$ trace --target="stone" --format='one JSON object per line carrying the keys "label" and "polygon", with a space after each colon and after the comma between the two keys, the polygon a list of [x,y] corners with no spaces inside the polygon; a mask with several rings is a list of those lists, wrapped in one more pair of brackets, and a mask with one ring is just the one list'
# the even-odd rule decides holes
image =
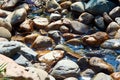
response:
{"label": "stone", "polygon": [[[60,78],[73,77],[77,77],[79,74],[80,70],[78,65],[74,62],[70,60],[61,60],[58,62],[57,63],[53,68],[53,69],[50,74],[54,76],[55,78],[59,78],[62,79]],[[63,64],[64,64],[64,65],[63,66]]]}
{"label": "stone", "polygon": [[10,14],[12,13],[9,11],[4,10],[0,9],[0,17],[6,17]]}
{"label": "stone", "polygon": [[11,41],[16,41],[23,42],[24,44],[25,40],[24,37],[20,35],[16,35],[11,37]]}
{"label": "stone", "polygon": [[112,77],[104,73],[99,73],[91,80],[115,80],[113,79],[112,78]]}
{"label": "stone", "polygon": [[110,74],[114,72],[114,70],[113,66],[106,62],[102,59],[97,57],[92,57],[91,59],[90,57],[89,63],[91,67],[92,65],[92,69],[96,72],[95,73],[103,72],[107,74]]}
{"label": "stone", "polygon": [[45,30],[49,31],[50,30],[56,30],[60,28],[61,26],[62,24],[63,26],[63,22],[61,20],[57,20],[57,21],[52,22],[47,26]]}
{"label": "stone", "polygon": [[48,0],[46,3],[46,8],[48,12],[55,12],[53,11],[61,10],[61,6],[58,4],[56,0]]}
{"label": "stone", "polygon": [[120,30],[120,25],[119,25],[115,22],[111,22],[108,26],[106,30],[106,31],[108,34],[110,38],[114,38],[115,35],[118,30],[119,28]]}
{"label": "stone", "polygon": [[12,31],[12,27],[10,23],[11,22],[9,22],[6,20],[2,18],[0,18],[0,27],[4,27],[10,31]]}
{"label": "stone", "polygon": [[82,41],[81,40],[77,38],[72,38],[74,39],[71,39],[65,42],[65,44],[69,44],[74,46],[78,46],[82,45]]}
{"label": "stone", "polygon": [[38,18],[33,19],[34,23],[36,28],[40,29],[44,29],[49,23],[49,22],[47,18],[38,17]]}
{"label": "stone", "polygon": [[49,65],[51,67],[57,62],[64,57],[64,51],[60,50],[55,50],[48,52],[42,56],[41,55],[40,57],[38,53],[38,61],[42,62],[40,63],[45,63]]}
{"label": "stone", "polygon": [[108,34],[104,32],[96,32],[96,33],[89,35],[83,36],[82,41],[83,39],[83,43],[86,45],[93,46],[98,46],[106,40],[108,39]]}
{"label": "stone", "polygon": [[118,6],[114,8],[109,12],[109,14],[112,19],[115,19],[116,17],[120,17],[120,6]]}
{"label": "stone", "polygon": [[53,46],[54,42],[50,37],[44,36],[38,36],[33,43],[32,42],[31,48],[38,49],[46,49]]}
{"label": "stone", "polygon": [[8,41],[8,39],[1,37],[0,38],[0,42],[4,41]]}
{"label": "stone", "polygon": [[25,8],[22,8],[18,9],[14,11],[6,17],[6,20],[12,24],[13,25],[24,21],[27,16],[27,12],[26,12]]}
{"label": "stone", "polygon": [[120,80],[120,72],[115,72],[111,74],[111,76],[113,79],[114,80]]}
{"label": "stone", "polygon": [[3,27],[0,27],[0,37],[2,37],[10,40],[12,35],[9,30]]}
{"label": "stone", "polygon": [[96,16],[94,22],[95,20],[95,23],[96,27],[102,30],[106,29],[106,27],[104,22],[104,18],[100,16]]}
{"label": "stone", "polygon": [[85,10],[85,3],[83,2],[76,2],[72,3],[70,7],[72,11],[76,11],[80,13],[84,12]]}
{"label": "stone", "polygon": [[6,0],[8,1],[4,1],[2,5],[0,5],[0,8],[5,9],[10,9],[14,7],[18,2],[20,0]]}
{"label": "stone", "polygon": [[91,13],[94,14],[103,14],[104,12],[108,12],[116,6],[114,3],[108,0],[98,0],[100,1],[93,0],[89,0],[87,4],[86,5],[86,11]]}
{"label": "stone", "polygon": [[68,33],[70,30],[67,26],[63,25],[60,27],[60,32],[64,33]]}
{"label": "stone", "polygon": [[67,78],[63,79],[65,80],[79,80],[77,78],[73,77],[69,77]]}
{"label": "stone", "polygon": [[64,9],[69,9],[71,4],[73,3],[70,1],[65,1],[61,3],[60,6]]}
{"label": "stone", "polygon": [[50,21],[56,21],[61,19],[61,15],[57,13],[51,13],[50,16]]}
{"label": "stone", "polygon": [[113,22],[112,18],[109,16],[107,12],[104,12],[103,15],[104,20],[103,18],[103,20],[108,24],[112,22]]}
{"label": "stone", "polygon": [[120,30],[119,28],[114,37],[116,39],[120,39]]}
{"label": "stone", "polygon": [[24,3],[22,4],[17,7],[16,8],[16,9],[25,8],[27,12],[29,9],[30,11],[30,8],[28,4],[26,3]]}
{"label": "stone", "polygon": [[87,34],[87,33],[89,29],[90,28],[86,25],[80,22],[76,21],[71,21],[71,28],[72,28],[74,33],[83,34]]}
{"label": "stone", "polygon": [[[7,70],[3,73],[5,74],[1,74],[5,77],[8,77],[13,79],[16,80],[25,80],[23,79],[30,80],[36,80],[34,78],[36,77],[33,77],[31,73],[27,72],[25,69],[25,67],[21,66],[16,63],[14,63],[16,62],[11,59],[1,54],[0,55],[0,64],[7,64],[5,66],[5,70]],[[16,73],[17,73],[17,74],[16,75]]]}
{"label": "stone", "polygon": [[30,43],[31,45],[40,34],[34,33],[31,34],[26,36],[25,35],[24,41],[25,39],[25,43]]}
{"label": "stone", "polygon": [[118,24],[119,26],[120,24],[120,17],[116,17],[115,20]]}
{"label": "stone", "polygon": [[107,49],[120,49],[120,39],[110,39],[108,40],[107,40],[101,44],[101,47]]}
{"label": "stone", "polygon": [[31,19],[27,19],[22,23],[20,25],[20,31],[27,32],[32,32],[33,31],[33,27],[34,23]]}
{"label": "stone", "polygon": [[93,19],[94,21],[94,16],[91,14],[87,12],[83,12],[79,17],[78,20],[83,23],[85,24],[89,24],[92,23]]}

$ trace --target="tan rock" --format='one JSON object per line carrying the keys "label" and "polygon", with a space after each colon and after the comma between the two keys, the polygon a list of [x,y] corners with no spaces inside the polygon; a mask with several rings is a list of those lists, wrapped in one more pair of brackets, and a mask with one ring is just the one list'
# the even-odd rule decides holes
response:
{"label": "tan rock", "polygon": [[118,31],[116,33],[114,38],[116,39],[120,39],[120,29],[118,29]]}
{"label": "tan rock", "polygon": [[16,41],[25,42],[24,37],[19,35],[14,35],[16,36],[12,36],[11,39],[11,40]]}
{"label": "tan rock", "polygon": [[115,72],[111,74],[111,77],[115,80],[120,80],[120,72]]}

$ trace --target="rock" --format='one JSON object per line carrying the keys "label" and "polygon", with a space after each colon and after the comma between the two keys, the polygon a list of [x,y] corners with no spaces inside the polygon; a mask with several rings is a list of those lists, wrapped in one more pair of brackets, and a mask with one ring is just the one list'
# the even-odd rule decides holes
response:
{"label": "rock", "polygon": [[32,44],[31,48],[38,49],[46,49],[53,46],[54,42],[53,41],[50,37],[44,36],[38,36]]}
{"label": "rock", "polygon": [[82,41],[83,39],[83,43],[86,45],[93,46],[98,46],[106,40],[108,39],[108,34],[104,32],[96,32],[96,33],[89,35],[83,36]]}
{"label": "rock", "polygon": [[5,9],[9,9],[13,8],[16,4],[16,2],[17,4],[19,0],[6,0],[8,1],[4,1],[3,4],[0,4],[0,8]]}
{"label": "rock", "polygon": [[3,27],[0,27],[0,37],[2,37],[10,40],[12,35],[10,32],[10,31]]}
{"label": "rock", "polygon": [[112,77],[104,73],[99,73],[91,80],[115,80],[113,79],[112,78]]}
{"label": "rock", "polygon": [[60,28],[63,23],[61,20],[56,20],[58,21],[51,22],[46,28],[47,31],[52,30],[56,30]]}
{"label": "rock", "polygon": [[116,39],[120,39],[120,29],[118,29],[118,31],[116,33],[114,38]]}
{"label": "rock", "polygon": [[[15,63],[13,60],[1,54],[0,54],[0,64],[6,64],[5,66],[5,69],[6,70],[5,73],[3,74],[4,77],[8,77],[14,79],[14,80],[23,80],[26,79],[26,80],[36,80],[34,79],[35,77],[33,77],[31,73],[28,72],[25,70],[25,67],[21,66]],[[6,63],[7,63],[7,64]],[[17,73],[17,74],[16,74]]]}
{"label": "rock", "polygon": [[0,27],[4,27],[10,31],[12,31],[12,27],[10,23],[11,22],[9,22],[6,20],[2,18],[0,18]]}
{"label": "rock", "polygon": [[34,24],[32,20],[31,19],[27,19],[21,24],[20,25],[20,31],[26,32],[30,32],[33,31],[33,26]]}
{"label": "rock", "polygon": [[6,20],[12,24],[13,25],[24,21],[27,16],[27,12],[26,12],[25,8],[20,8],[22,9],[18,9],[14,11],[6,17]]}
{"label": "rock", "polygon": [[42,63],[45,63],[49,65],[51,67],[62,58],[64,57],[64,51],[60,50],[54,50],[52,51],[51,51],[42,56],[41,55],[40,57],[38,53],[38,60]]}
{"label": "rock", "polygon": [[65,80],[79,80],[77,78],[73,77],[69,77],[67,78],[63,79]]}
{"label": "rock", "polygon": [[69,32],[70,30],[67,26],[63,25],[60,27],[60,32],[65,33]]}
{"label": "rock", "polygon": [[106,29],[104,21],[104,18],[100,16],[96,16],[95,19],[95,23],[96,27],[102,30]]}
{"label": "rock", "polygon": [[30,8],[28,4],[26,3],[21,4],[20,6],[16,7],[16,9],[25,8],[27,12],[29,9],[30,11]]}
{"label": "rock", "polygon": [[120,80],[120,72],[115,72],[111,74],[111,76],[113,79],[114,80]]}
{"label": "rock", "polygon": [[120,6],[118,6],[114,8],[109,12],[109,14],[112,19],[115,19],[116,17],[120,17]]}
{"label": "rock", "polygon": [[94,16],[92,14],[85,12],[81,14],[78,19],[79,21],[85,24],[89,24],[92,23],[92,22],[94,18]]}
{"label": "rock", "polygon": [[91,59],[90,57],[89,64],[91,65],[93,70],[98,73],[99,72],[103,72],[107,74],[110,74],[114,72],[114,70],[113,66],[112,66],[100,58],[96,57],[92,57]]}
{"label": "rock", "polygon": [[65,1],[61,3],[60,6],[64,9],[69,9],[71,4],[73,3],[70,1]]}
{"label": "rock", "polygon": [[116,17],[115,20],[118,24],[119,26],[120,24],[120,17]]}
{"label": "rock", "polygon": [[[79,74],[80,70],[78,65],[74,62],[70,60],[60,60],[54,67],[50,74],[54,76],[55,78],[59,78],[62,79],[60,78],[73,77],[77,77]],[[64,65],[63,66],[63,64],[64,64]]]}
{"label": "rock", "polygon": [[112,22],[113,22],[113,21],[109,15],[108,16],[107,12],[104,12],[103,15],[104,20],[103,18],[103,20],[108,24]]}
{"label": "rock", "polygon": [[87,69],[82,72],[81,73],[82,78],[83,77],[87,77],[92,78],[95,74],[95,72],[91,69],[87,68],[89,69]]}
{"label": "rock", "polygon": [[85,3],[83,2],[75,2],[71,4],[71,9],[72,11],[76,11],[81,13],[85,11]]}
{"label": "rock", "polygon": [[48,0],[46,3],[46,8],[48,12],[53,12],[59,10],[61,10],[61,6],[55,1],[57,0]]}
{"label": "rock", "polygon": [[106,31],[108,34],[110,38],[114,38],[115,35],[118,30],[119,28],[120,30],[120,26],[115,22],[111,22],[108,26]]}
{"label": "rock", "polygon": [[40,34],[34,33],[31,34],[24,37],[26,38],[24,38],[26,43],[28,43],[32,44],[39,35]]}
{"label": "rock", "polygon": [[0,17],[6,17],[10,14],[12,13],[9,11],[4,10],[0,9]]}
{"label": "rock", "polygon": [[20,52],[20,46],[14,43],[13,43],[6,41],[2,41],[1,40],[0,45],[1,51],[0,49],[0,54],[2,54],[6,56],[11,57],[15,55],[19,50]]}
{"label": "rock", "polygon": [[93,14],[103,14],[104,12],[108,12],[117,5],[114,4],[114,3],[108,0],[98,0],[100,1],[93,0],[89,0],[89,1],[86,5],[86,11],[87,11]]}
{"label": "rock", "polygon": [[87,34],[88,30],[89,30],[88,26],[80,22],[76,21],[71,21],[71,28],[72,28],[74,33],[83,34]]}
{"label": "rock", "polygon": [[107,40],[103,43],[101,45],[102,48],[109,49],[120,49],[120,39],[111,39]]}
{"label": "rock", "polygon": [[71,39],[65,42],[65,44],[69,44],[74,46],[78,46],[82,45],[82,41],[81,40],[77,38],[72,38],[74,39]]}
{"label": "rock", "polygon": [[50,21],[56,21],[61,19],[61,15],[57,13],[51,13],[50,17]]}
{"label": "rock", "polygon": [[8,41],[8,39],[1,37],[0,38],[0,42],[4,41]]}
{"label": "rock", "polygon": [[25,40],[24,37],[20,35],[16,35],[11,37],[11,41],[16,41],[23,42],[24,44]]}
{"label": "rock", "polygon": [[44,29],[49,23],[48,19],[46,18],[45,18],[40,17],[36,18],[33,20],[35,24],[35,27],[39,29]]}

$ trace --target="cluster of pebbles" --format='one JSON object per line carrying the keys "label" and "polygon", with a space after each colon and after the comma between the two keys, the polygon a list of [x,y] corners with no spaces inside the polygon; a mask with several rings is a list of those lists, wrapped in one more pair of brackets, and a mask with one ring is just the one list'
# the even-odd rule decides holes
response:
{"label": "cluster of pebbles", "polygon": [[120,0],[0,0],[0,65],[5,64],[5,71],[0,74],[0,79],[7,77],[8,78],[14,80],[120,80],[120,22]]}

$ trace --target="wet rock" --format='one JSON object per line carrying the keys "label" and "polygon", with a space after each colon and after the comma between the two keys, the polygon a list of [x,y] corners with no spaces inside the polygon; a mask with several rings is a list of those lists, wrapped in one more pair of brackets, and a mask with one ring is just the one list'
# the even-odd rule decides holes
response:
{"label": "wet rock", "polygon": [[24,38],[26,43],[28,43],[32,44],[34,41],[39,35],[40,34],[35,33],[25,36],[25,38]]}
{"label": "wet rock", "polygon": [[120,26],[120,17],[116,17],[115,20]]}
{"label": "wet rock", "polygon": [[72,28],[74,33],[83,34],[87,33],[89,29],[88,26],[80,22],[76,21],[71,21],[71,28]]}
{"label": "wet rock", "polygon": [[11,41],[16,41],[23,42],[24,44],[25,41],[23,36],[19,35],[16,35],[11,37]]}
{"label": "wet rock", "polygon": [[104,12],[108,12],[113,8],[115,7],[115,4],[112,2],[108,0],[98,0],[100,1],[93,0],[89,0],[89,1],[86,5],[86,11],[87,11],[93,14],[103,14]]}
{"label": "wet rock", "polygon": [[95,72],[91,69],[87,68],[89,69],[84,70],[81,74],[82,77],[88,77],[92,78],[95,74]]}
{"label": "wet rock", "polygon": [[24,21],[27,16],[27,12],[26,12],[25,8],[20,8],[22,9],[18,9],[14,11],[6,17],[6,20],[10,22],[12,25],[15,24],[19,23]]}
{"label": "wet rock", "polygon": [[60,60],[62,57],[63,59],[64,53],[64,51],[60,50],[54,50],[52,51],[51,51],[42,56],[40,56],[40,58],[38,54],[38,60],[42,63],[45,63],[49,65],[50,67]]}
{"label": "wet rock", "polygon": [[106,29],[104,21],[104,18],[100,16],[96,16],[98,17],[95,17],[95,21],[96,27],[102,30]]}
{"label": "wet rock", "polygon": [[79,80],[77,78],[73,77],[69,77],[67,78],[63,79],[65,80]]}
{"label": "wet rock", "polygon": [[0,17],[6,17],[10,14],[12,13],[9,11],[4,10],[0,9]]}
{"label": "wet rock", "polygon": [[92,14],[85,12],[80,15],[78,20],[83,23],[86,24],[88,24],[92,23],[92,22],[94,18],[94,16]]}
{"label": "wet rock", "polygon": [[29,32],[33,31],[33,27],[34,23],[33,22],[31,19],[27,19],[21,24],[20,25],[20,31]]}
{"label": "wet rock", "polygon": [[[26,80],[34,80],[34,79],[32,75],[33,75],[25,70],[25,67],[23,67],[15,63],[13,60],[1,54],[0,54],[0,64],[3,64],[4,63],[6,64],[5,69],[7,70],[5,72],[3,75],[4,77],[9,77],[15,80],[24,80],[25,78]],[[6,63],[7,63],[7,64]],[[17,73],[17,74],[16,74]]]}
{"label": "wet rock", "polygon": [[76,2],[71,4],[71,9],[72,11],[76,11],[81,13],[85,11],[85,3],[83,2]]}
{"label": "wet rock", "polygon": [[50,21],[56,21],[61,19],[61,15],[57,13],[51,13],[50,17]]}
{"label": "wet rock", "polygon": [[65,33],[62,35],[65,40],[69,40],[80,36],[80,35],[72,33]]}
{"label": "wet rock", "polygon": [[10,9],[14,7],[19,0],[6,0],[8,1],[4,1],[4,2],[1,6],[0,4],[0,8],[5,9]]}
{"label": "wet rock", "polygon": [[15,55],[19,50],[20,52],[20,46],[14,43],[11,43],[7,41],[2,41],[1,43],[0,41],[0,45],[1,51],[0,49],[0,54],[7,55],[5,56],[11,57]]}
{"label": "wet rock", "polygon": [[104,73],[99,73],[91,80],[115,80],[113,79],[112,78],[112,77]]}
{"label": "wet rock", "polygon": [[113,79],[114,80],[120,80],[120,72],[115,72],[111,74],[111,76]]}
{"label": "wet rock", "polygon": [[10,32],[11,31],[9,31],[5,28],[4,27],[0,27],[0,37],[6,38],[10,40],[11,36],[12,36]]}
{"label": "wet rock", "polygon": [[73,3],[70,1],[65,1],[61,3],[60,6],[64,9],[69,9],[71,4]]}
{"label": "wet rock", "polygon": [[0,18],[0,27],[4,27],[10,31],[12,31],[12,27],[10,23],[11,22],[9,22],[6,20],[2,18]]}
{"label": "wet rock", "polygon": [[70,30],[67,26],[63,25],[60,27],[60,32],[65,33],[69,32]]}
{"label": "wet rock", "polygon": [[104,41],[108,39],[108,37],[107,33],[103,32],[96,32],[96,33],[89,35],[83,36],[83,38],[82,39],[84,44],[86,45],[86,44],[90,46],[97,46],[104,42]]}
{"label": "wet rock", "polygon": [[110,38],[114,38],[115,35],[118,30],[119,28],[120,30],[120,26],[115,22],[111,22],[108,26],[106,31],[108,34]]}
{"label": "wet rock", "polygon": [[51,22],[46,28],[47,31],[52,30],[56,30],[60,28],[63,23],[61,20],[57,20],[59,21]]}
{"label": "wet rock", "polygon": [[113,20],[114,19],[117,17],[120,17],[120,6],[118,6],[114,8],[109,12],[109,14]]}
{"label": "wet rock", "polygon": [[118,39],[110,39],[108,40],[107,40],[103,43],[101,45],[102,48],[109,49],[120,49],[120,40]]}
{"label": "wet rock", "polygon": [[46,18],[45,18],[40,17],[36,18],[33,20],[35,24],[35,27],[39,29],[44,29],[49,23],[48,19]]}
{"label": "wet rock", "polygon": [[61,6],[55,1],[57,0],[48,0],[46,3],[46,8],[48,12],[53,12],[57,10],[61,10]]}
{"label": "wet rock", "polygon": [[31,48],[38,49],[45,49],[53,46],[54,42],[53,41],[50,37],[44,36],[38,36],[33,43],[31,47]]}
{"label": "wet rock", "polygon": [[109,15],[108,16],[107,12],[104,12],[103,15],[104,21],[108,24],[112,22],[113,22],[113,21]]}
{"label": "wet rock", "polygon": [[114,72],[114,70],[113,66],[112,66],[100,58],[96,57],[92,57],[91,59],[90,57],[89,63],[92,67],[94,71],[98,73],[99,72],[103,72],[107,74],[110,74]]}
{"label": "wet rock", "polygon": [[[54,76],[55,78],[59,78],[62,79],[60,78],[73,77],[77,77],[79,74],[80,70],[78,65],[74,62],[70,60],[60,60],[54,67],[50,74]],[[64,65],[63,66],[63,64],[64,64]]]}

